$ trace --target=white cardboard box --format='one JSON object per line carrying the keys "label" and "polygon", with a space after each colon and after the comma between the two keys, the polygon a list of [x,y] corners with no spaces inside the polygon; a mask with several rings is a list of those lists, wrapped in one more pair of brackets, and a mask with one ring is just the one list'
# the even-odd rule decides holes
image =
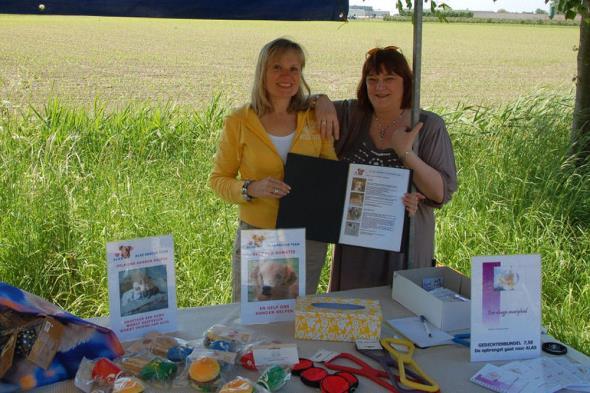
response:
{"label": "white cardboard box", "polygon": [[470,328],[470,301],[443,302],[422,288],[423,278],[437,278],[442,277],[444,287],[452,290],[467,299],[471,299],[471,287],[469,278],[448,267],[433,267],[398,271],[394,272],[392,298],[417,315],[423,315],[435,326],[446,331],[465,329]]}

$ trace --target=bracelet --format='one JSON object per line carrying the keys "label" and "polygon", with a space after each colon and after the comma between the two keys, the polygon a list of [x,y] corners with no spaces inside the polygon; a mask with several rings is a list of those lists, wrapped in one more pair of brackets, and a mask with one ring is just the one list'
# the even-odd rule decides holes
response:
{"label": "bracelet", "polygon": [[309,108],[314,110],[317,105],[318,99],[322,96],[326,94],[315,94],[317,95],[310,96],[309,104]]}
{"label": "bracelet", "polygon": [[316,105],[317,105],[318,97],[317,95],[313,95],[315,96],[311,96],[309,102],[309,108],[311,109],[315,109]]}
{"label": "bracelet", "polygon": [[248,194],[248,186],[254,181],[250,180],[245,180],[242,186],[241,191],[241,195],[242,199],[246,201],[250,201],[254,198]]}
{"label": "bracelet", "polygon": [[404,164],[407,161],[408,155],[409,154],[414,152],[412,150],[408,150],[403,153],[403,157],[401,159]]}

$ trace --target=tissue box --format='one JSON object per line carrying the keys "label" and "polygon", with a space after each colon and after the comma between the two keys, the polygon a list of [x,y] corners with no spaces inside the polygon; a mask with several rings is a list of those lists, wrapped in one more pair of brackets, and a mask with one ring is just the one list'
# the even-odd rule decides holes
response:
{"label": "tissue box", "polygon": [[[446,331],[470,328],[470,309],[471,287],[469,278],[448,267],[434,267],[428,268],[412,269],[394,272],[392,298],[417,315],[423,315],[435,326]],[[423,288],[424,284],[432,285],[437,280],[442,286],[455,292],[468,301],[442,301],[431,294]]]}
{"label": "tissue box", "polygon": [[347,341],[352,342],[359,338],[368,339],[379,339],[381,332],[382,313],[379,301],[375,300],[309,296],[297,297],[295,309],[295,339],[338,341]]}

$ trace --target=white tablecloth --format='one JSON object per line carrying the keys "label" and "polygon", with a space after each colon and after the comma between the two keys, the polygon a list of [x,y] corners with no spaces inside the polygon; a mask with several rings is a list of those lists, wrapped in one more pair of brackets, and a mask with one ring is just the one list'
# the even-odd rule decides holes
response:
{"label": "white tablecloth", "polygon": [[[469,378],[484,366],[485,362],[470,363],[469,358],[469,348],[458,345],[447,345],[416,350],[414,357],[420,367],[440,385],[442,393],[473,393],[489,391],[470,382]],[[234,304],[182,309],[178,310],[179,336],[185,338],[197,338],[202,336],[204,331],[214,324],[239,325],[239,304]],[[263,325],[252,325],[248,328],[261,335],[286,342],[297,342],[299,356],[309,358],[320,348],[338,352],[348,352],[358,356],[370,365],[377,367],[376,363],[356,352],[353,343],[321,341],[294,340],[294,324],[290,322],[281,322]],[[381,303],[384,320],[414,315],[398,303],[392,300],[390,287],[378,287],[338,292],[333,292],[328,295],[352,298],[378,299]],[[71,392],[79,392],[71,380],[35,389],[38,393]],[[280,391],[285,393],[306,392],[316,392],[319,390],[307,387],[300,382],[298,377],[292,377],[291,381]],[[386,390],[367,379],[360,377],[360,384],[356,392],[361,393],[386,392]],[[568,357],[573,360],[590,366],[590,358],[568,347]],[[383,322],[382,327],[382,337],[391,337],[395,333]],[[259,374],[241,369],[240,375],[255,380]],[[91,321],[109,327],[109,318],[98,318]],[[552,338],[543,334],[542,341],[556,341]],[[504,362],[491,362],[499,366]],[[176,392],[183,392],[179,388]],[[551,356],[544,353],[543,356]]]}

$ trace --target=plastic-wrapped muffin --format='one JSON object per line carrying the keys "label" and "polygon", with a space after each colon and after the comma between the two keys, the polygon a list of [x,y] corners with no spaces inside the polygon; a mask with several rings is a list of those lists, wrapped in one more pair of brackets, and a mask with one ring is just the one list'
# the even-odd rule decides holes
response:
{"label": "plastic-wrapped muffin", "polygon": [[219,392],[220,393],[254,393],[254,387],[252,383],[246,379],[239,377],[223,385]]}
{"label": "plastic-wrapped muffin", "polygon": [[172,379],[176,375],[177,369],[177,365],[174,363],[165,359],[158,358],[154,358],[146,365],[142,368],[139,374],[139,377],[145,380],[164,381]]}
{"label": "plastic-wrapped muffin", "polygon": [[113,389],[113,393],[140,393],[144,392],[145,388],[142,382],[138,379],[134,377],[121,377],[114,381]]}
{"label": "plastic-wrapped muffin", "polygon": [[195,360],[190,364],[189,371],[189,377],[194,387],[202,391],[209,392],[215,390],[219,383],[221,370],[221,366],[217,360],[211,357],[202,357]]}
{"label": "plastic-wrapped muffin", "polygon": [[122,364],[123,369],[127,372],[134,375],[139,375],[141,371],[151,360],[147,358],[142,356],[131,356],[123,359]]}

